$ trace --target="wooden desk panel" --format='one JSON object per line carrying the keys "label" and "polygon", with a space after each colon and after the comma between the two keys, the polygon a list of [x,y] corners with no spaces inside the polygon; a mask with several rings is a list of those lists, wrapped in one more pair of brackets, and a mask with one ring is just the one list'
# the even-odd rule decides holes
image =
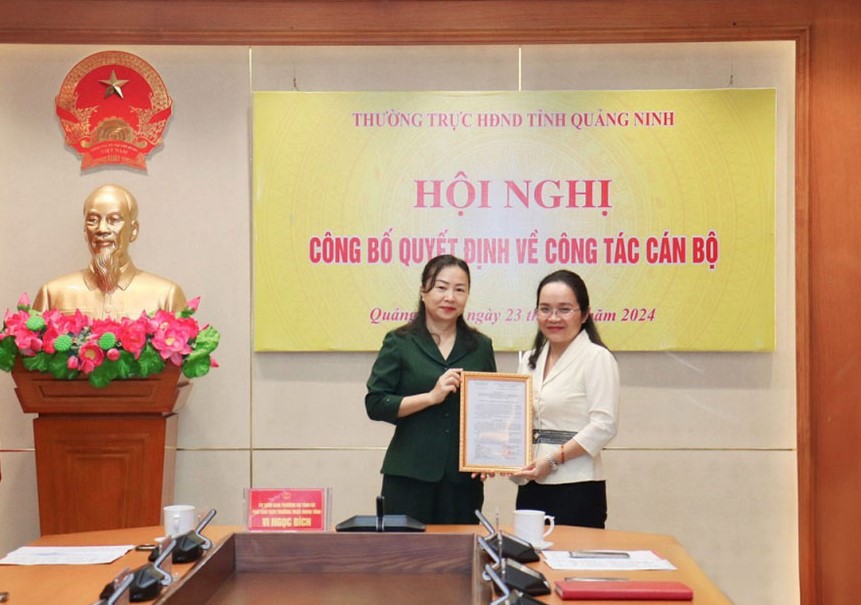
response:
{"label": "wooden desk panel", "polygon": [[[268,603],[292,603],[304,605],[330,605],[339,603],[353,605],[473,605],[470,577],[457,574],[359,574],[355,573],[337,574],[313,573],[309,574],[287,573],[241,573],[230,576],[213,597],[205,605],[258,605]],[[487,604],[489,599],[477,602]],[[173,598],[166,603],[174,603]]]}
{"label": "wooden desk panel", "polygon": [[[179,578],[153,605],[237,605],[275,603],[310,605],[340,603],[355,605],[389,603],[426,605],[490,602],[488,584],[479,580],[479,564],[468,570],[463,565],[472,540],[471,533],[485,534],[479,526],[432,526],[426,534],[249,534],[238,527],[210,526],[204,533],[216,544],[199,563],[173,566]],[[92,605],[103,586],[125,568],[135,568],[146,563],[147,553],[133,551],[110,565],[78,566],[0,566],[0,591],[10,591],[10,605]],[[732,605],[674,538],[669,536],[560,526],[549,537],[554,543],[553,549],[651,549],[674,564],[677,571],[625,572],[631,579],[678,580],[694,588],[693,605]],[[45,536],[31,545],[95,545],[148,543],[161,534],[161,527],[153,527]],[[532,565],[552,582],[577,573],[550,569],[543,561]],[[550,605],[567,603],[552,594],[538,599]],[[587,576],[620,575],[613,572],[587,572]],[[439,534],[462,534],[446,541]],[[309,551],[317,566],[308,567]],[[323,564],[321,557],[338,557]],[[613,605],[614,601],[601,601],[600,605]],[[404,601],[404,595],[411,595],[412,601]],[[388,570],[381,574],[381,565]]]}
{"label": "wooden desk panel", "polygon": [[177,583],[159,604],[166,605],[239,605],[266,603],[377,605],[381,603],[396,603],[400,605],[471,605],[490,602],[490,590],[476,573],[480,559],[474,535],[458,531],[415,533],[310,533],[304,534],[238,533],[228,538],[210,553],[204,563]]}

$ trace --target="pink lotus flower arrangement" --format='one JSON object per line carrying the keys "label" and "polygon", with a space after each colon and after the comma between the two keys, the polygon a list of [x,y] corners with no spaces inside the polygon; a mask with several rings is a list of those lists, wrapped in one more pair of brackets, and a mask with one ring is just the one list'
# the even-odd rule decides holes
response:
{"label": "pink lotus flower arrangement", "polygon": [[221,334],[211,326],[200,327],[193,316],[199,306],[199,297],[189,301],[183,311],[175,314],[161,310],[152,314],[142,313],[138,318],[94,319],[78,311],[69,316],[55,309],[40,312],[31,310],[29,298],[24,294],[18,304],[16,312],[6,311],[0,331],[0,370],[11,371],[17,356],[21,356],[24,367],[31,371],[48,372],[58,379],[74,379],[83,373],[94,387],[102,387],[113,381],[159,374],[168,362],[180,366],[184,375],[190,378],[203,376],[218,365],[211,355],[218,345]]}

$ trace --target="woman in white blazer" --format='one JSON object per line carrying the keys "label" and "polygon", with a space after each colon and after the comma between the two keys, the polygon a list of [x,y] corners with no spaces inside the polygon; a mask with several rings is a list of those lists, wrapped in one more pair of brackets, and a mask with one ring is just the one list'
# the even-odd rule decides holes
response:
{"label": "woman in white blazer", "polygon": [[607,515],[606,488],[600,452],[615,437],[619,400],[619,375],[616,360],[600,339],[592,317],[586,285],[578,275],[568,270],[559,270],[545,277],[538,286],[536,310],[538,329],[533,349],[521,359],[519,372],[533,375],[533,463],[514,474],[513,479],[520,484],[515,508],[541,510],[554,517],[557,524],[604,528]]}

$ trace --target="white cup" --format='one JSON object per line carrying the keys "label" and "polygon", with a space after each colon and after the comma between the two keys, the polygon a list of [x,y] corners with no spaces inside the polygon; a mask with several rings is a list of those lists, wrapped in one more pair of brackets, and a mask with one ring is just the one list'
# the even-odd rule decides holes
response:
{"label": "white cup", "polygon": [[[544,511],[523,509],[514,511],[514,534],[518,537],[537,547],[542,545],[545,538],[555,529],[555,521],[553,516],[546,515]],[[545,521],[550,523],[545,529]]]}
{"label": "white cup", "polygon": [[196,510],[194,506],[190,505],[170,505],[164,507],[164,519],[163,517],[165,535],[176,537],[182,535],[195,528],[196,524]]}

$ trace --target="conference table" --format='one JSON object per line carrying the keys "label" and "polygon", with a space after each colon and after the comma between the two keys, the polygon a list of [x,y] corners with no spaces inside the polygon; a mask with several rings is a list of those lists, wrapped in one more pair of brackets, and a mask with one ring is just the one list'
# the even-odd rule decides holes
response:
{"label": "conference table", "polygon": [[[488,604],[499,597],[480,573],[489,560],[474,537],[488,534],[481,526],[431,526],[423,533],[283,532],[248,532],[236,526],[209,526],[202,532],[214,544],[198,562],[172,565],[173,581],[152,604],[157,605],[245,605],[265,603],[316,605],[361,605]],[[9,592],[8,605],[92,605],[104,586],[121,572],[147,564],[148,552],[132,550],[110,565],[76,565],[0,566],[0,592]],[[730,601],[710,580],[676,540],[665,535],[558,526],[550,536],[552,550],[599,549],[651,550],[672,563],[676,570],[623,572],[629,579],[680,581],[693,588],[693,605],[732,605]],[[30,546],[148,545],[163,533],[160,526],[42,536]],[[529,564],[551,583],[572,576],[620,576],[619,572],[599,571],[585,573],[551,569],[543,560]],[[555,594],[532,597],[548,605],[566,603]],[[632,601],[603,601],[576,601],[605,605]]]}

